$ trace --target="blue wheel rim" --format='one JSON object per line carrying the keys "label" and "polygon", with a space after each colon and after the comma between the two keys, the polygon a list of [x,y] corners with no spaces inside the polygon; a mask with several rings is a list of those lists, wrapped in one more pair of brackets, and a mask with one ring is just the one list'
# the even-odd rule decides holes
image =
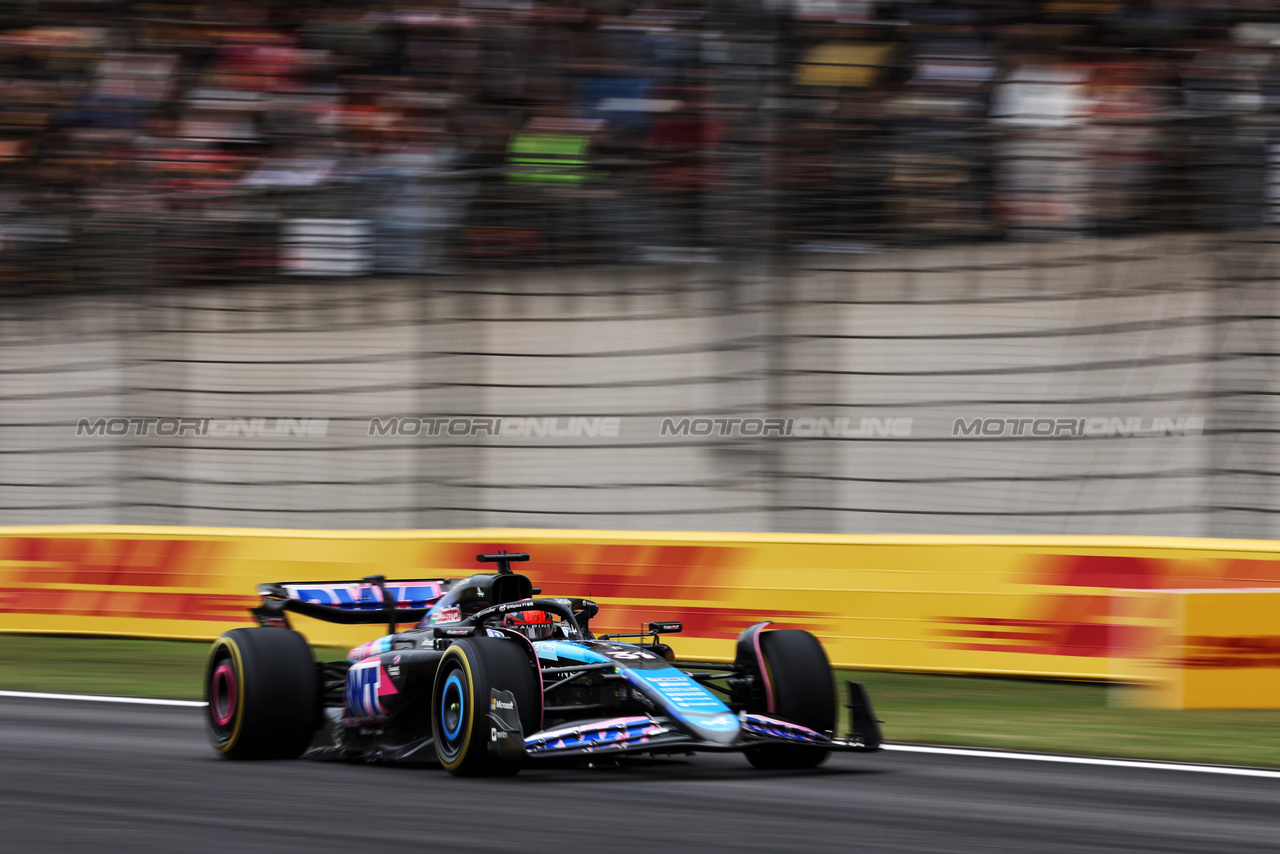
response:
{"label": "blue wheel rim", "polygon": [[[465,693],[459,674],[454,671],[446,680],[441,695],[440,719],[446,739],[452,742],[458,738],[461,732],[465,713]],[[456,712],[450,707],[456,703]]]}

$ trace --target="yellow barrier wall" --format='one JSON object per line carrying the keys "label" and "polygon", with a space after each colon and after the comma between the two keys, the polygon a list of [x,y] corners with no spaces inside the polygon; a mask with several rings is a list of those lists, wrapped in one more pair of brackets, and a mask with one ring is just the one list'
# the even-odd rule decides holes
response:
{"label": "yellow barrier wall", "polygon": [[1160,607],[1171,619],[1138,665],[1148,668],[1142,675],[1149,684],[1133,691],[1125,700],[1130,704],[1169,709],[1280,709],[1280,589],[1263,590],[1166,590],[1150,594],[1165,600]]}
{"label": "yellow barrier wall", "polygon": [[[1149,592],[1177,588],[1280,588],[1280,549],[1270,542],[1175,539],[697,534],[504,529],[394,532],[337,532],[111,527],[0,528],[0,631],[99,634],[208,639],[248,621],[258,582],[354,580],[379,571],[391,578],[458,576],[485,570],[474,563],[475,554],[503,549],[531,552],[533,560],[523,568],[548,595],[584,595],[600,601],[604,609],[593,625],[598,632],[634,629],[649,619],[683,619],[687,633],[670,639],[682,658],[729,659],[737,632],[759,619],[772,618],[782,627],[804,627],[820,635],[836,665],[884,669],[1036,675],[1096,679],[1129,679],[1149,673],[1141,661],[1170,620],[1166,599]],[[353,645],[380,634],[376,627],[344,627],[297,618],[295,623],[314,643]]]}

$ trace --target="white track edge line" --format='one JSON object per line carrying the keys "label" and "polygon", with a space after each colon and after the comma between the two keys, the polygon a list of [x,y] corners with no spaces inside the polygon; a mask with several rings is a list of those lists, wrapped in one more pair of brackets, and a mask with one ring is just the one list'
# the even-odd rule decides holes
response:
{"label": "white track edge line", "polygon": [[[1280,779],[1280,770],[1274,770],[1136,760],[1030,753],[887,743],[881,746],[886,750],[962,757],[1006,759],[1153,770],[1167,770],[1250,777]],[[100,695],[88,695],[0,690],[0,697],[85,701],[124,704],[183,707],[205,707],[208,703],[201,701],[178,700]]]}
{"label": "white track edge line", "polygon": [[204,707],[208,704],[203,701],[180,700],[100,695],[88,695],[0,690],[0,697],[9,697],[35,699],[69,700],[111,703],[164,706],[191,707]]}
{"label": "white track edge line", "polygon": [[883,744],[884,750],[979,758],[1009,759],[1152,770],[1166,770],[1249,777],[1280,779],[1280,770],[1273,770],[1226,766],[1176,763],[1048,754],[1011,752],[977,749],[953,748],[903,744]]}

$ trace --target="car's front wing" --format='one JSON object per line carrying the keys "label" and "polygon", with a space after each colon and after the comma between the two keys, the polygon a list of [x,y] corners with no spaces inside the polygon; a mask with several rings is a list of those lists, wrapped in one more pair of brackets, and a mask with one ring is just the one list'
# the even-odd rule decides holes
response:
{"label": "car's front wing", "polygon": [[[792,745],[840,751],[868,752],[880,749],[881,735],[865,692],[860,684],[849,682],[852,733],[844,737],[837,737],[768,715],[744,712],[739,715],[740,727],[737,739],[727,743],[710,742],[692,735],[671,719],[660,715],[636,715],[575,722],[525,736],[520,730],[517,715],[503,712],[498,704],[490,714],[492,751],[512,759],[532,759],[581,755],[680,751],[735,752],[762,745]],[[508,694],[502,692],[505,708],[512,709]]]}

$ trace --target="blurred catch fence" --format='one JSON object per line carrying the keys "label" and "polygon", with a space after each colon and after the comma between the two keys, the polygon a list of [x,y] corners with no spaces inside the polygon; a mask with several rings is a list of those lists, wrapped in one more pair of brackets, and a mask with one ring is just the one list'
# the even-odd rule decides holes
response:
{"label": "blurred catch fence", "polygon": [[[591,120],[564,120],[564,127],[513,133],[507,151],[468,152],[448,146],[369,157],[300,158],[262,165],[235,181],[130,182],[35,194],[0,172],[0,287],[6,295],[201,284],[258,283],[289,278],[454,274],[556,266],[726,262],[744,251],[772,253],[802,267],[827,254],[860,254],[992,243],[1189,233],[1209,236],[1270,227],[1280,221],[1280,111],[1077,115],[1028,113],[1036,99],[1006,94],[986,114],[947,113],[924,93],[907,93],[863,118],[844,100],[840,109],[853,112],[825,122],[812,119],[812,97],[772,111],[720,107],[657,120],[645,143],[627,145]],[[1043,88],[1049,84],[1014,81],[1002,88]]]}
{"label": "blurred catch fence", "polygon": [[[482,265],[437,276],[304,277],[204,283],[174,274],[173,285],[11,295],[0,303],[0,519],[6,524],[96,523],[344,528],[530,527],[753,531],[1113,534],[1275,537],[1278,511],[1276,235],[1262,229],[1034,242],[974,242],[861,252],[778,252],[768,246],[624,264]],[[341,253],[366,247],[368,232],[299,200],[291,240]],[[237,236],[258,226],[249,219],[221,222],[225,248],[247,253],[254,244]],[[146,248],[164,258],[162,241]]]}

